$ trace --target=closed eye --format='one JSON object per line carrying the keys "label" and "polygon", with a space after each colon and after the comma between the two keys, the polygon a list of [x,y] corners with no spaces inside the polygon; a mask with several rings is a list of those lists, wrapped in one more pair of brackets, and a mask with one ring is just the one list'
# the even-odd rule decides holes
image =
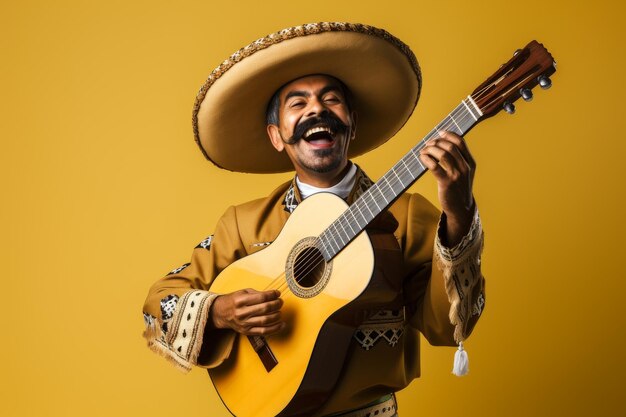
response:
{"label": "closed eye", "polygon": [[306,103],[302,100],[296,100],[298,101],[294,101],[291,103],[289,105],[290,108],[300,108],[304,106],[305,104]]}

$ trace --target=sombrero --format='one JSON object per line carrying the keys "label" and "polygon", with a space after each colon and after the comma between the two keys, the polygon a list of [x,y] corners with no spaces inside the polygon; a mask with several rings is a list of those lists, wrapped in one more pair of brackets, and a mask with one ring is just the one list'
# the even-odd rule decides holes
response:
{"label": "sombrero", "polygon": [[386,142],[406,123],[419,99],[421,87],[421,74],[416,58],[408,46],[385,30],[366,25],[334,22],[322,22],[287,28],[262,38],[237,51],[213,70],[197,95],[193,110],[193,126],[195,139],[206,158],[221,168],[233,171],[253,173],[273,173],[293,170],[293,166],[284,152],[280,153],[273,148],[267,136],[265,121],[266,110],[271,97],[280,87],[293,80],[307,75],[318,74],[330,75],[340,80],[350,89],[358,116],[357,137],[350,145],[349,158],[363,154]]}

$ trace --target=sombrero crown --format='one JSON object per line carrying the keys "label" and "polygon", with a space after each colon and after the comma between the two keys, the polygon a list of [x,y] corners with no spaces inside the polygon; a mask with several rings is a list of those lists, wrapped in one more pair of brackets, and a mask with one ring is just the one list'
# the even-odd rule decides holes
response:
{"label": "sombrero crown", "polygon": [[406,123],[418,101],[421,88],[421,74],[416,58],[408,46],[384,30],[360,24],[322,22],[288,28],[261,38],[236,52],[214,70],[199,91],[193,108],[193,126],[195,139],[206,158],[221,168],[234,171],[254,173],[286,172],[293,169],[288,157],[273,148],[267,136],[265,121],[266,110],[271,97],[280,87],[293,80],[307,75],[318,74],[330,75],[342,81],[352,91],[353,105],[358,115],[357,138],[350,145],[349,158],[363,154],[387,141]]}

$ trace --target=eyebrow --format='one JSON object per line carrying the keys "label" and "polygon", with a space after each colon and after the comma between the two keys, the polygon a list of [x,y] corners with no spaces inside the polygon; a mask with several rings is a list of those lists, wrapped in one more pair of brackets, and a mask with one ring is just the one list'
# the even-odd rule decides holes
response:
{"label": "eyebrow", "polygon": [[291,91],[288,93],[287,94],[285,98],[285,102],[292,97],[309,97],[310,95],[310,93],[304,91],[294,90],[296,91]]}
{"label": "eyebrow", "polygon": [[[295,90],[287,93],[284,100],[286,102],[293,97],[310,97],[310,93],[306,91]],[[332,91],[344,94],[343,93],[342,89],[338,86],[333,85],[329,85],[324,87],[320,90],[319,95],[322,96],[331,91]]]}

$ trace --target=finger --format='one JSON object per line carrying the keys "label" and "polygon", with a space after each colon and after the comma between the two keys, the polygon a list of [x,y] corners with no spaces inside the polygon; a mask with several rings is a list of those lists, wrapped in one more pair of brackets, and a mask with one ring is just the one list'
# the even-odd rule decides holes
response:
{"label": "finger", "polygon": [[274,325],[266,327],[253,327],[244,332],[244,334],[249,335],[254,335],[265,336],[275,334],[281,331],[286,327],[286,323],[281,322]]}
{"label": "finger", "polygon": [[[443,160],[450,168],[454,168],[463,173],[467,173],[471,168],[468,162],[464,157],[456,141],[450,141],[446,139],[442,139],[437,141],[436,145],[432,145],[447,152],[444,155]],[[455,164],[450,165],[453,160]],[[459,138],[458,136],[455,138]]]}
{"label": "finger", "polygon": [[[429,146],[424,147],[421,152],[421,153],[429,156],[438,162],[438,163],[445,171],[450,172],[454,170],[459,170],[458,166],[460,161],[457,161],[454,155],[444,148],[445,144],[436,143]],[[441,140],[436,142],[442,142]]]}
{"label": "finger", "polygon": [[281,315],[280,311],[270,314],[261,316],[251,317],[246,321],[246,325],[251,328],[254,327],[270,327],[280,322],[281,322]]}
{"label": "finger", "polygon": [[279,311],[283,304],[283,299],[278,299],[272,301],[245,307],[238,309],[235,315],[237,319],[241,321],[246,320],[251,317],[268,315],[273,313]]}
{"label": "finger", "polygon": [[425,153],[420,153],[419,158],[423,165],[430,170],[437,180],[442,180],[447,177],[447,173],[444,168],[440,166],[438,161],[431,156]]}
{"label": "finger", "polygon": [[274,300],[278,299],[280,296],[280,291],[276,290],[259,291],[248,289],[239,295],[235,301],[235,305],[239,307],[255,305]]}
{"label": "finger", "polygon": [[475,167],[475,162],[471,153],[464,138],[452,132],[446,131],[441,131],[439,136],[455,144],[458,148],[461,154],[470,167]]}

